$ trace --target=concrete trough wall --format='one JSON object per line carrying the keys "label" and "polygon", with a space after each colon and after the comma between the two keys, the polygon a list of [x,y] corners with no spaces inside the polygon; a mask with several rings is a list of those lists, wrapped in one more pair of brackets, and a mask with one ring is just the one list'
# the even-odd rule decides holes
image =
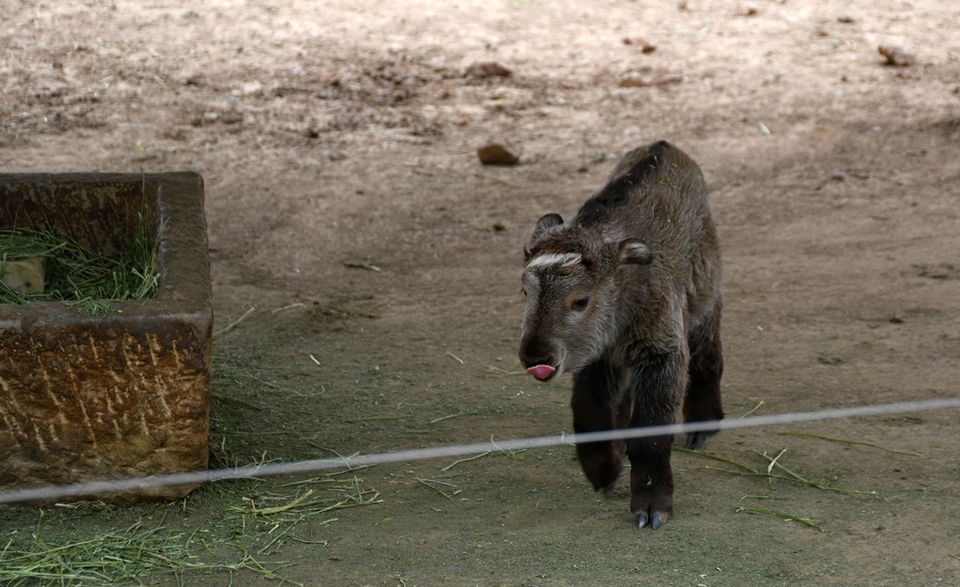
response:
{"label": "concrete trough wall", "polygon": [[[109,255],[122,250],[137,232],[138,215],[142,209],[160,243],[157,258],[160,276],[157,298],[149,300],[109,302],[113,311],[105,319],[82,314],[77,306],[58,302],[35,302],[22,305],[0,304],[0,489],[202,469],[207,466],[211,343],[213,311],[203,200],[203,181],[197,173],[137,174],[0,174],[0,226],[52,230]],[[179,499],[193,488],[180,486],[100,496],[119,504],[145,498]]]}

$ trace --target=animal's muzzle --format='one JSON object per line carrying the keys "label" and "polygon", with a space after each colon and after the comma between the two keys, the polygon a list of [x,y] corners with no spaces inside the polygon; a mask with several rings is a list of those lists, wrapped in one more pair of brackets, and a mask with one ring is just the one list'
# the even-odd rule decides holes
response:
{"label": "animal's muzzle", "polygon": [[557,370],[558,366],[555,356],[551,351],[550,347],[538,341],[525,341],[521,345],[520,360],[527,373],[531,374],[539,380],[544,381],[550,378]]}

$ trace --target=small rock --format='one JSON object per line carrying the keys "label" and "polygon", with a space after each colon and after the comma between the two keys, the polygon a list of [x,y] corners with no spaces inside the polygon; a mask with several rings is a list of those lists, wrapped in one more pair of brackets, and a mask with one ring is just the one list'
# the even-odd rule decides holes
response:
{"label": "small rock", "polygon": [[645,87],[650,85],[648,81],[643,78],[638,72],[629,72],[621,76],[620,75],[619,87]]}
{"label": "small rock", "polygon": [[853,23],[855,22],[855,18],[851,16],[847,15],[842,15],[837,18],[837,21],[841,23],[848,24]]}
{"label": "small rock", "polygon": [[836,366],[844,363],[845,362],[843,358],[835,356],[825,353],[820,353],[817,358],[818,362],[824,365]]}
{"label": "small rock", "polygon": [[488,165],[492,164],[509,165],[518,164],[522,150],[504,139],[498,138],[490,140],[484,145],[477,150],[477,154],[482,164]]}
{"label": "small rock", "polygon": [[837,181],[844,181],[846,178],[846,174],[843,172],[836,172],[831,175],[831,179]]}
{"label": "small rock", "polygon": [[886,64],[894,66],[905,67],[912,65],[915,61],[916,57],[913,53],[906,50],[901,47],[887,44],[878,46],[878,52],[887,59]]}
{"label": "small rock", "polygon": [[224,124],[232,125],[233,124],[242,123],[244,119],[243,115],[237,112],[233,111],[228,111],[219,116],[219,121]]}
{"label": "small rock", "polygon": [[203,83],[203,76],[198,73],[193,73],[180,79],[179,82],[181,85],[188,86],[201,86]]}
{"label": "small rock", "polygon": [[643,38],[638,37],[635,40],[628,37],[623,39],[623,43],[626,45],[635,45],[639,48],[642,53],[646,54],[651,53],[655,51],[657,47]]}
{"label": "small rock", "polygon": [[513,74],[512,70],[496,62],[476,62],[466,67],[464,71],[464,77],[484,78],[495,77],[509,77]]}
{"label": "small rock", "polygon": [[619,83],[620,87],[638,87],[661,86],[683,83],[683,76],[675,75],[665,75],[658,77],[653,77],[647,78],[643,77],[641,73],[635,71],[631,71],[621,75]]}
{"label": "small rock", "polygon": [[757,14],[760,9],[754,4],[746,3],[748,4],[740,4],[737,8],[737,16],[753,16]]}
{"label": "small rock", "polygon": [[955,279],[960,277],[960,267],[947,263],[941,263],[937,264],[914,264],[913,267],[918,276],[941,280],[950,279]]}

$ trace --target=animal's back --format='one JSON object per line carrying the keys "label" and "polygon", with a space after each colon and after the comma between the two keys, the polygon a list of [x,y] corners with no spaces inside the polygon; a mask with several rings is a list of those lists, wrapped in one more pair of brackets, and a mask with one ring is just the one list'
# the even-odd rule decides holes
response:
{"label": "animal's back", "polygon": [[602,232],[605,239],[640,238],[654,254],[654,263],[664,276],[686,287],[691,312],[697,312],[719,294],[720,266],[718,237],[708,204],[707,190],[700,167],[684,152],[664,140],[637,149],[624,156],[612,173],[607,185],[583,205],[572,223]]}

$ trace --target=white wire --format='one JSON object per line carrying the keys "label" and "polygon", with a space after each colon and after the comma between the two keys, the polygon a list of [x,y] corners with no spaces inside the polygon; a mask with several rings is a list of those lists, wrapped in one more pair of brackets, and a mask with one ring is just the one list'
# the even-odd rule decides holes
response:
{"label": "white wire", "polygon": [[574,434],[565,434],[518,439],[482,442],[352,456],[309,460],[284,463],[261,464],[227,469],[205,470],[176,473],[0,491],[0,505],[37,501],[47,501],[173,486],[314,472],[429,459],[458,457],[494,452],[507,452],[580,443],[684,434],[706,431],[727,430],[858,417],[888,415],[898,413],[960,408],[960,398],[941,399],[780,414],[718,421],[700,422]]}

